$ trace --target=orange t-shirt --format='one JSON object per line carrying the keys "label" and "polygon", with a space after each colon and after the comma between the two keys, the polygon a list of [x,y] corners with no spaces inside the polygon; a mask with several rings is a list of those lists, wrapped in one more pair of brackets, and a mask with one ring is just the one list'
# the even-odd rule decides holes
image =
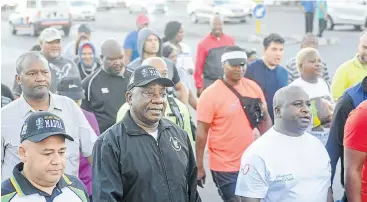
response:
{"label": "orange t-shirt", "polygon": [[[197,120],[203,122],[210,123],[210,127],[208,137],[209,159],[209,168],[214,171],[233,172],[239,171],[241,156],[248,147],[255,139],[252,135],[252,130],[249,122],[242,108],[239,100],[235,94],[220,80],[218,80],[204,90],[198,101],[197,110]],[[242,78],[239,84],[234,87],[241,95],[254,98],[261,98],[263,105],[266,109],[266,102],[261,88],[254,82],[246,78]]]}

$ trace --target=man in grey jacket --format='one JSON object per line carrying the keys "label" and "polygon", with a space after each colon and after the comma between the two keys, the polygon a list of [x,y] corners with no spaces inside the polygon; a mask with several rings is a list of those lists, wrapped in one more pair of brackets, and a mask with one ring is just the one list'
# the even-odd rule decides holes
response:
{"label": "man in grey jacket", "polygon": [[[145,28],[140,30],[138,34],[138,39],[137,44],[140,56],[129,64],[128,64],[127,68],[133,71],[140,66],[145,59],[152,57],[162,57],[161,50],[162,52],[162,41],[158,34],[153,30],[149,28]],[[188,94],[185,89],[184,84],[180,80],[177,69],[173,62],[165,58],[164,59],[167,64],[168,72],[168,78],[174,82],[174,86],[177,94],[178,99],[184,103],[184,104],[188,105]]]}

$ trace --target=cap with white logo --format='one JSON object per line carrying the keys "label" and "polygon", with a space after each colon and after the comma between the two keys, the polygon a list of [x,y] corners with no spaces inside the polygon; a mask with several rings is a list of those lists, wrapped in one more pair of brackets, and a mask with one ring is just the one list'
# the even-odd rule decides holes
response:
{"label": "cap with white logo", "polygon": [[38,111],[40,112],[35,112],[30,115],[26,120],[22,127],[20,137],[21,135],[21,143],[25,140],[29,140],[33,142],[40,142],[47,138],[51,136],[60,135],[71,141],[75,141],[72,137],[67,134],[63,120],[59,117],[49,112],[44,112]]}
{"label": "cap with white logo", "polygon": [[66,96],[74,100],[78,100],[86,98],[85,97],[84,89],[82,87],[81,83],[81,79],[78,77],[64,77],[60,82],[57,87],[57,90],[58,94]]}

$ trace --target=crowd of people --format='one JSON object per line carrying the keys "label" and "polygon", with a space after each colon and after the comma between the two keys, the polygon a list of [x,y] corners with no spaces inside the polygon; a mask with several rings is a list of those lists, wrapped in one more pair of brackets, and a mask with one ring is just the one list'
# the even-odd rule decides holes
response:
{"label": "crowd of people", "polygon": [[[134,202],[151,201],[162,202],[201,201],[198,189],[204,188],[206,179],[204,156],[207,147],[211,175],[220,196],[224,202],[258,202],[262,201],[279,202],[334,201],[332,185],[338,159],[342,162],[341,180],[346,192],[340,201],[367,202],[367,76],[367,31],[361,32],[356,56],[340,66],[330,80],[327,63],[322,58],[317,48],[319,38],[308,32],[302,40],[299,52],[282,67],[281,63],[285,49],[285,39],[275,32],[264,37],[262,55],[259,59],[255,51],[238,46],[230,33],[224,33],[222,17],[215,15],[210,22],[210,31],[197,45],[196,59],[185,42],[184,28],[180,22],[174,21],[167,23],[162,36],[149,27],[149,17],[140,14],[136,19],[137,29],[128,34],[123,43],[111,38],[106,39],[99,48],[94,46],[91,28],[85,24],[80,25],[76,39],[63,47],[61,34],[54,27],[43,30],[39,37],[39,43],[20,56],[15,65],[16,73],[12,90],[2,84],[1,135],[1,201],[91,201],[102,202],[125,201]],[[193,118],[193,112],[197,112],[197,122]]]}

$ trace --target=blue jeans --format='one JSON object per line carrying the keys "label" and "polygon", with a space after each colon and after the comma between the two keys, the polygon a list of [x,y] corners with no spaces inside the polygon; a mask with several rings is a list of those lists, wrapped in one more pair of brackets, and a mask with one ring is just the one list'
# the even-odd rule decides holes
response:
{"label": "blue jeans", "polygon": [[240,198],[235,195],[236,183],[237,182],[238,172],[227,172],[211,171],[214,183],[218,189],[218,192],[224,202],[240,202]]}

